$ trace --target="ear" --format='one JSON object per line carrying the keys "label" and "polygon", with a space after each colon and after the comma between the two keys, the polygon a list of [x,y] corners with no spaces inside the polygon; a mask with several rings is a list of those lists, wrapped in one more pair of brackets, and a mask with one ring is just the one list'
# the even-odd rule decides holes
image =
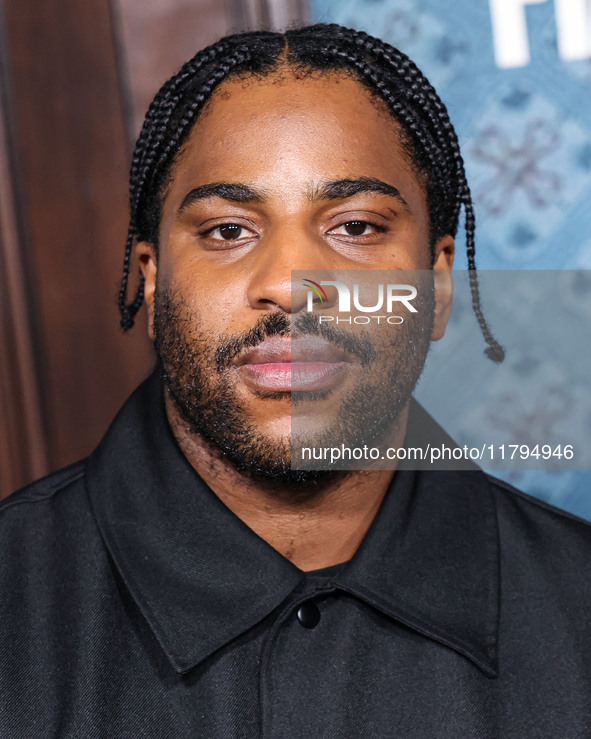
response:
{"label": "ear", "polygon": [[135,249],[140,268],[145,281],[144,286],[144,300],[146,305],[148,316],[148,332],[150,339],[154,340],[154,332],[153,328],[154,318],[154,296],[156,284],[157,266],[157,262],[156,251],[153,244],[145,241],[139,241]]}
{"label": "ear", "polygon": [[455,250],[454,238],[450,235],[445,235],[435,243],[433,268],[435,295],[435,308],[433,329],[431,339],[435,342],[443,337],[452,307],[453,289],[452,269]]}

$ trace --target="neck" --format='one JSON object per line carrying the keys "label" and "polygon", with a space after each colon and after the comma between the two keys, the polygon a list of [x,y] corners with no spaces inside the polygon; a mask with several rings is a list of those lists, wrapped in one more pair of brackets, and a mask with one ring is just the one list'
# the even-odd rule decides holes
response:
{"label": "neck", "polygon": [[[237,471],[199,435],[190,430],[166,392],[166,411],[172,431],[182,451],[194,469],[225,505],[259,536],[300,569],[305,571],[327,567],[349,560],[358,548],[377,513],[393,476],[393,470],[365,471],[353,471],[313,487],[313,493],[308,495],[287,495],[279,483],[260,483]],[[405,409],[392,440],[392,446],[402,443],[406,427],[407,409]]]}

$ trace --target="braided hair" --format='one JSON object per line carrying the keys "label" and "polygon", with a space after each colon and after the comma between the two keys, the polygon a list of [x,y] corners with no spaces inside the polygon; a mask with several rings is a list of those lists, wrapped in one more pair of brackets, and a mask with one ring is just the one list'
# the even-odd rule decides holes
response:
{"label": "braided hair", "polygon": [[402,142],[425,183],[430,222],[431,244],[446,233],[455,236],[462,205],[465,213],[466,248],[473,309],[487,345],[485,352],[495,363],[504,360],[504,350],[492,335],[482,312],[475,261],[475,219],[472,201],[457,137],[443,103],[431,85],[412,61],[396,48],[363,32],[345,28],[335,24],[318,24],[281,33],[262,31],[230,35],[199,52],[161,87],[149,108],[133,154],[130,175],[130,218],[118,301],[123,331],[131,328],[144,299],[144,280],[141,274],[137,292],[131,303],[126,300],[133,244],[144,239],[157,247],[161,205],[174,161],[202,110],[218,85],[233,76],[242,75],[264,77],[286,65],[302,74],[340,72],[353,75],[375,96],[383,101],[400,127]]}

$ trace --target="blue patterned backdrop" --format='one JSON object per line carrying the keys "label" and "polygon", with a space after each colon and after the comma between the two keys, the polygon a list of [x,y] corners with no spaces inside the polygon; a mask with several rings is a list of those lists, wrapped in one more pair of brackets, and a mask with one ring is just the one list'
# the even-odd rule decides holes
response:
{"label": "blue patterned backdrop", "polygon": [[[333,22],[367,31],[404,50],[420,67],[445,101],[460,141],[475,202],[477,222],[477,265],[482,269],[591,269],[591,3],[579,0],[458,0],[450,4],[437,0],[311,0],[314,21]],[[591,472],[510,473],[503,476],[521,489],[591,520]],[[503,25],[493,25],[493,11],[503,4]],[[457,267],[466,267],[462,248],[457,249]],[[589,383],[583,381],[577,392],[589,393]],[[462,232],[458,233],[458,245],[462,244]]]}

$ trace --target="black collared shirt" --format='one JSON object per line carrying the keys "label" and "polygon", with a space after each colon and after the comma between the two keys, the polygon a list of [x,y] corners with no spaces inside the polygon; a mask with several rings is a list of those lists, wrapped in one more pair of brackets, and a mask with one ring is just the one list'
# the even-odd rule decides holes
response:
{"label": "black collared shirt", "polygon": [[477,472],[398,471],[370,530],[353,558],[339,567],[304,574],[243,524],[196,475],[174,441],[166,420],[160,381],[153,375],[127,402],[98,449],[86,460],[16,493],[0,505],[0,735],[1,739],[153,737],[157,739],[196,737],[232,738],[361,737],[591,737],[591,529],[588,524]]}

